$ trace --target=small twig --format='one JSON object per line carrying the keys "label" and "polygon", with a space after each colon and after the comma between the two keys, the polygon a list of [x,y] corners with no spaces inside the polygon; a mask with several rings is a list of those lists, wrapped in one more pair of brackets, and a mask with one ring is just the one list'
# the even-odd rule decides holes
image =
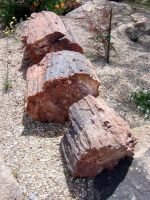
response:
{"label": "small twig", "polygon": [[108,34],[108,38],[107,42],[108,40],[107,44],[106,55],[106,59],[107,63],[109,63],[110,57],[110,48],[111,36],[112,22],[112,6],[110,9],[110,14],[109,25]]}

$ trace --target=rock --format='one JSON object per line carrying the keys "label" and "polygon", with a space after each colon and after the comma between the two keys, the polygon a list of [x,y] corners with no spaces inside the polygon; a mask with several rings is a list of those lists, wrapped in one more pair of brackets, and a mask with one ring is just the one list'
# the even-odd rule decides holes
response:
{"label": "rock", "polygon": [[67,14],[66,16],[71,18],[75,18],[76,19],[81,18],[86,20],[87,16],[88,15],[91,19],[98,15],[99,21],[101,21],[102,15],[102,11],[105,7],[109,8],[111,5],[113,8],[113,14],[112,23],[114,28],[117,25],[123,24],[128,22],[131,21],[131,16],[130,16],[133,12],[132,8],[128,5],[123,3],[110,2],[107,0],[93,0],[95,1],[85,3],[85,4]]}
{"label": "rock", "polygon": [[113,200],[123,200],[121,199],[130,200],[134,200],[132,199],[141,200],[148,200],[150,195],[149,184],[150,186],[150,125],[144,125],[146,126],[138,127],[133,129],[133,135],[137,137],[138,139],[138,144],[136,145],[135,152],[135,156],[133,162],[131,160],[127,159],[121,160],[121,162],[111,171],[106,170],[96,177],[94,181],[93,196],[94,200],[102,200],[106,199]]}
{"label": "rock", "polygon": [[38,200],[38,199],[34,193],[32,193],[29,198],[29,200]]}
{"label": "rock", "polygon": [[133,41],[137,41],[139,38],[140,37],[144,34],[145,34],[149,33],[150,27],[150,19],[146,14],[144,15],[140,13],[135,13],[131,15],[132,22],[127,24],[126,32],[129,38]]}
{"label": "rock", "polygon": [[62,50],[66,50],[75,51],[82,53],[83,53],[83,50],[81,46],[76,42],[74,37],[70,30],[66,27],[65,26],[59,16],[52,12],[48,11],[42,11],[44,12],[37,13],[33,13],[30,18],[25,24],[25,28],[24,32],[22,36],[22,41],[25,47],[24,57],[26,58],[30,58],[34,64],[39,63],[46,53],[51,52]]}
{"label": "rock", "polygon": [[68,132],[64,136],[61,142],[61,146],[62,152],[69,170],[73,177],[90,177],[95,176],[100,173],[104,169],[112,169],[118,162],[122,158],[126,156],[133,156],[133,151],[136,141],[132,136],[132,132],[126,122],[120,117],[110,108],[106,104],[102,99],[95,98],[89,95],[71,106],[69,110],[69,118],[71,122],[71,126]]}
{"label": "rock", "polygon": [[68,17],[74,18],[77,19],[81,19],[79,18],[83,19],[85,16],[85,12],[92,12],[90,11],[95,10],[95,4],[92,2],[88,2],[86,3],[70,12],[67,14],[65,15]]}
{"label": "rock", "polygon": [[128,36],[131,40],[136,42],[140,36],[145,30],[146,32],[146,27],[144,22],[137,22],[133,24],[133,23],[127,25],[126,32]]}
{"label": "rock", "polygon": [[149,21],[147,16],[143,16],[143,14],[139,13],[135,13],[131,15],[132,20],[133,22],[137,22],[142,21],[140,22],[145,22],[145,23]]}
{"label": "rock", "polygon": [[10,171],[6,166],[1,158],[0,159],[0,200],[24,200],[24,196],[22,191],[19,185],[12,175]]}
{"label": "rock", "polygon": [[99,96],[98,86],[99,88],[99,82],[97,77],[95,73],[92,69],[92,65],[86,58],[86,57],[81,54],[76,52],[66,51],[61,51],[59,52],[50,54],[50,53],[46,55],[44,59],[41,61],[39,65],[35,65],[29,68],[27,72],[27,103],[26,110],[29,115],[35,120],[46,122],[65,122],[68,118],[68,110],[71,105],[75,102],[81,99],[85,96],[89,94],[95,96]]}
{"label": "rock", "polygon": [[136,151],[136,155],[140,153],[141,151],[142,153],[142,154],[148,150],[150,146],[150,123],[148,123],[140,127],[135,127],[137,128],[131,129],[133,130],[133,134],[138,140],[138,142],[135,149]]}
{"label": "rock", "polygon": [[149,14],[147,14],[135,13],[131,15],[132,19],[133,22],[138,23],[143,22],[141,23],[145,24],[146,30],[150,30],[150,18]]}

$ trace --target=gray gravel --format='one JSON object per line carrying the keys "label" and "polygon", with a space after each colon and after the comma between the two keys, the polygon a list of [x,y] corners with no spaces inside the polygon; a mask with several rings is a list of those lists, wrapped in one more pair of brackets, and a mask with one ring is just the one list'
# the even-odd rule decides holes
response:
{"label": "gray gravel", "polygon": [[[0,146],[1,154],[3,155],[7,165],[11,170],[17,180],[23,188],[26,195],[27,199],[33,197],[33,193],[38,199],[43,200],[49,199],[58,200],[75,199],[82,193],[82,184],[84,188],[83,180],[79,181],[73,181],[71,177],[65,173],[60,152],[59,145],[61,138],[67,127],[67,125],[53,124],[45,124],[34,122],[24,114],[24,100],[26,88],[26,83],[21,74],[18,70],[21,64],[22,56],[21,43],[16,43],[15,39],[9,38],[9,49],[6,55],[6,49],[7,39],[4,38],[0,40],[1,47],[0,52],[0,89],[1,87],[0,96],[0,105],[1,109],[0,116]],[[6,72],[6,64],[8,59],[11,60],[11,65],[9,65],[9,76],[12,82],[12,88],[7,94],[2,90]],[[73,187],[76,182],[77,188]],[[80,187],[81,185],[81,190],[79,193]]]}

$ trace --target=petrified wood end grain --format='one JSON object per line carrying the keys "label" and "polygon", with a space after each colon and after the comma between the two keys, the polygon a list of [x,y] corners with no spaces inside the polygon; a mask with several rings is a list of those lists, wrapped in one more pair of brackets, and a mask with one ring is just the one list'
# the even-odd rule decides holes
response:
{"label": "petrified wood end grain", "polygon": [[114,110],[107,106],[104,100],[88,95],[81,100],[71,106],[69,110],[69,118],[71,122],[71,126],[69,131],[65,134],[61,142],[61,146],[62,152],[69,170],[71,174],[75,177],[90,177],[95,176],[99,173],[104,169],[110,169],[114,167],[118,162],[122,158],[126,156],[132,156],[134,147],[136,143],[136,141],[132,136],[131,130],[125,121],[121,117],[116,114]]}
{"label": "petrified wood end grain", "polygon": [[60,17],[54,13],[49,11],[43,11],[39,13],[33,13],[30,18],[30,19],[26,21],[24,33],[22,35],[22,41],[25,47],[24,58],[29,58],[33,61],[32,62],[36,64],[39,63],[46,53],[50,52],[54,52],[62,50],[68,50],[83,53],[83,50],[81,46],[76,42],[74,37],[72,33],[63,23]]}
{"label": "petrified wood end grain", "polygon": [[94,71],[93,71],[91,63],[81,54],[76,52],[68,51],[59,51],[61,52],[47,54],[42,61],[38,65],[34,65],[28,69],[27,74],[27,99],[26,110],[29,115],[34,119],[39,121],[50,122],[65,122],[68,118],[68,110],[71,105],[81,99],[85,96],[89,94],[93,95],[95,97],[99,95],[98,86],[99,88],[99,82],[97,77]]}

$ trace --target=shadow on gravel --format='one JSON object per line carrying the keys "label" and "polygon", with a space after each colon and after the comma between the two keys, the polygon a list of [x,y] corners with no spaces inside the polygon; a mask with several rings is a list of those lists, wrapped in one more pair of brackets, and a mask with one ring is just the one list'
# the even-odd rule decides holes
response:
{"label": "shadow on gravel", "polygon": [[129,168],[132,163],[133,159],[131,158],[125,158],[121,160],[120,161],[115,167],[113,170],[105,170],[97,176],[94,178],[73,178],[69,173],[66,166],[63,156],[61,152],[61,148],[60,147],[60,151],[62,162],[63,167],[67,185],[68,185],[69,190],[72,197],[75,198],[82,200],[106,200],[110,198],[108,197],[111,197],[118,186],[124,179],[128,172]]}
{"label": "shadow on gravel", "polygon": [[94,179],[93,186],[93,200],[106,200],[113,194],[117,187],[124,179],[128,171],[130,166],[132,163],[133,159],[131,158],[124,158],[117,164],[113,170],[105,170],[99,175]]}
{"label": "shadow on gravel", "polygon": [[27,69],[34,64],[28,59],[24,57],[26,56],[23,56],[22,60],[22,64],[19,70],[19,72],[22,72],[23,78],[25,81],[26,79]]}
{"label": "shadow on gravel", "polygon": [[64,134],[65,131],[68,127],[68,123],[63,124],[53,123],[46,123],[35,121],[34,121],[25,113],[24,112],[22,122],[24,126],[24,128],[22,134],[24,136],[28,136],[43,137],[48,138],[57,137]]}
{"label": "shadow on gravel", "polygon": [[93,178],[73,178],[70,173],[69,173],[64,159],[61,151],[61,147],[59,150],[60,150],[61,159],[63,168],[66,181],[70,194],[71,197],[75,199],[84,200],[94,200],[93,197],[93,193],[91,192],[93,187]]}

